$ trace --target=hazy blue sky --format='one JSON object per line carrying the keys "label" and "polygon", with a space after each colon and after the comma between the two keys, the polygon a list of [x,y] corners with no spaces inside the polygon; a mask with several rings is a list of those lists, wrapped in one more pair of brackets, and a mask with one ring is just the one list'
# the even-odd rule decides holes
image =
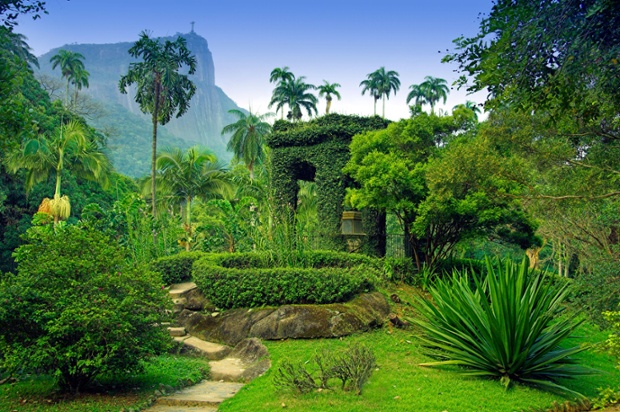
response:
{"label": "hazy blue sky", "polygon": [[[72,43],[111,43],[137,40],[139,33],[146,29],[157,37],[189,32],[194,20],[196,33],[206,38],[214,58],[216,83],[240,106],[262,113],[266,111],[273,87],[268,81],[270,70],[287,65],[296,76],[304,75],[311,84],[321,84],[323,79],[341,84],[342,101],[334,100],[331,111],[348,114],[372,115],[372,99],[368,94],[361,96],[360,82],[371,72],[382,66],[400,73],[401,89],[386,103],[386,117],[393,119],[408,117],[408,108],[405,103],[410,84],[421,83],[426,75],[444,78],[451,84],[458,76],[454,71],[455,66],[441,63],[441,58],[452,45],[452,40],[461,35],[470,36],[478,32],[480,14],[490,12],[492,0],[315,0],[311,2],[270,0],[47,0],[49,14],[34,22],[30,17],[22,17],[16,31],[25,34],[36,56],[53,48]],[[453,90],[445,107],[449,108],[468,99],[481,103],[485,94],[468,96],[462,91]],[[324,101],[320,100],[319,110],[324,112]]]}

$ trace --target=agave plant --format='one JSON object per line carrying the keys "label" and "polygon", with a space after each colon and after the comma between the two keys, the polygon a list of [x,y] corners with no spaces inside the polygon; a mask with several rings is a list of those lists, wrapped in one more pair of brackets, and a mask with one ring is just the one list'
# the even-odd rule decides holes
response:
{"label": "agave plant", "polygon": [[461,372],[467,375],[498,378],[507,389],[515,381],[534,385],[545,389],[581,395],[557,383],[558,378],[568,378],[592,373],[591,369],[578,365],[572,356],[588,348],[584,347],[565,348],[558,346],[582,323],[573,316],[563,313],[562,303],[568,293],[568,284],[554,287],[543,272],[530,272],[525,261],[519,265],[509,262],[493,264],[487,259],[487,272],[483,277],[456,272],[448,279],[439,279],[429,290],[432,300],[419,298],[418,307],[421,318],[413,320],[425,331],[421,341],[437,361],[421,364],[425,366],[454,365],[462,366]]}

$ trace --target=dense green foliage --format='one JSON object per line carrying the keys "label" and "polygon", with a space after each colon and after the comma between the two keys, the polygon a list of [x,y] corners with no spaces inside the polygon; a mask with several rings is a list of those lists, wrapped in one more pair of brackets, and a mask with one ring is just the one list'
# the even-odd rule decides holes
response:
{"label": "dense green foliage", "polygon": [[[24,412],[104,412],[134,409],[142,409],[151,405],[155,397],[154,390],[160,391],[171,388],[175,390],[194,384],[208,377],[209,369],[208,361],[201,358],[166,354],[150,358],[144,365],[144,370],[139,373],[123,375],[112,375],[100,376],[95,384],[86,391],[75,397],[58,393],[54,380],[45,375],[24,375],[19,381],[9,385],[0,385],[0,410],[6,411],[18,409]],[[92,393],[93,389],[99,392]]]}
{"label": "dense green foliage", "polygon": [[518,266],[511,262],[499,263],[495,266],[488,260],[488,268],[485,276],[455,272],[452,278],[438,281],[430,289],[431,299],[419,299],[418,311],[421,317],[413,320],[425,332],[422,341],[438,361],[425,363],[426,366],[457,365],[464,367],[461,372],[467,375],[498,378],[506,388],[514,381],[536,385],[545,389],[571,391],[566,387],[557,383],[558,379],[575,377],[593,372],[578,365],[572,356],[588,348],[579,346],[563,348],[558,345],[573,333],[580,324],[572,315],[560,315],[566,310],[562,305],[569,292],[567,283],[558,288],[545,280],[545,274],[528,271],[525,260]]}
{"label": "dense green foliage", "polygon": [[10,370],[25,368],[53,374],[63,390],[77,392],[97,376],[103,374],[118,374],[142,369],[141,360],[161,352],[168,348],[170,340],[166,330],[155,325],[165,319],[165,310],[168,301],[157,277],[149,271],[126,264],[124,250],[106,236],[95,231],[72,226],[59,225],[53,229],[49,226],[36,226],[28,230],[27,243],[16,250],[17,275],[4,275],[0,289],[0,344],[3,367]]}
{"label": "dense green foliage", "polygon": [[348,269],[334,268],[295,268],[289,267],[275,268],[237,269],[218,266],[208,259],[195,261],[193,268],[193,280],[208,299],[219,308],[256,307],[267,305],[298,304],[307,303],[322,304],[346,301],[358,294],[372,290],[379,274],[370,267],[362,265]]}
{"label": "dense green foliage", "polygon": [[[173,116],[180,117],[189,109],[191,99],[195,93],[197,87],[188,79],[188,74],[194,74],[196,69],[196,59],[186,47],[186,40],[180,36],[174,41],[166,41],[162,44],[159,40],[150,38],[149,33],[145,31],[141,33],[140,38],[128,51],[133,58],[142,58],[142,61],[131,63],[127,74],[123,75],[119,81],[119,88],[122,93],[127,93],[127,89],[132,85],[136,85],[135,101],[139,104],[141,112],[151,114],[153,130],[152,135],[151,168],[151,188],[152,214],[156,216],[156,168],[157,146],[157,124],[165,125]],[[178,72],[182,68],[187,68],[187,74]]]}
{"label": "dense green foliage", "polygon": [[[275,203],[280,215],[289,216],[295,211],[298,198],[298,180],[316,181],[317,198],[317,218],[321,223],[318,234],[321,239],[322,248],[342,248],[344,243],[340,234],[340,221],[343,210],[343,202],[348,179],[343,175],[342,170],[349,158],[348,146],[353,135],[366,131],[384,128],[389,122],[377,117],[367,118],[330,114],[305,123],[275,122],[274,131],[267,139],[267,143],[272,149],[271,174],[271,183],[274,191]],[[368,239],[372,239],[374,232],[368,233]],[[371,254],[377,254],[377,250],[367,250]]]}
{"label": "dense green foliage", "polygon": [[162,281],[165,285],[184,282],[191,279],[193,262],[206,256],[206,254],[202,252],[183,252],[174,255],[162,257],[156,260],[151,263],[151,269],[161,275]]}
{"label": "dense green foliage", "polygon": [[533,236],[533,226],[515,199],[505,195],[512,190],[512,182],[502,179],[499,173],[504,167],[493,153],[477,138],[473,111],[461,107],[450,116],[438,116],[421,113],[413,118],[390,124],[386,130],[368,132],[354,136],[351,145],[351,157],[344,169],[359,186],[347,189],[347,203],[356,208],[372,208],[391,212],[397,216],[404,231],[406,255],[413,257],[419,271],[425,265],[430,269],[450,255],[458,242],[468,238],[493,235],[526,248],[537,241]]}

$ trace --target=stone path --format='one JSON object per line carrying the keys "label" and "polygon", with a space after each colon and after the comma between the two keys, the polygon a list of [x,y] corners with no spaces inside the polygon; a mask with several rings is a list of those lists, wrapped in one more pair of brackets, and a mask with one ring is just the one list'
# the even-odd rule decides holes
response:
{"label": "stone path", "polygon": [[[210,360],[210,380],[202,382],[193,386],[180,390],[173,394],[159,397],[154,404],[145,411],[152,412],[215,412],[220,403],[236,394],[245,385],[240,381],[248,381],[253,375],[247,373],[247,365],[233,354],[227,357],[232,351],[230,347],[202,340],[186,333],[185,328],[179,327],[169,327],[168,330],[175,340],[183,343],[185,349],[199,354]],[[197,287],[193,282],[189,282],[170,286],[170,296],[174,303],[183,302],[185,294]]]}

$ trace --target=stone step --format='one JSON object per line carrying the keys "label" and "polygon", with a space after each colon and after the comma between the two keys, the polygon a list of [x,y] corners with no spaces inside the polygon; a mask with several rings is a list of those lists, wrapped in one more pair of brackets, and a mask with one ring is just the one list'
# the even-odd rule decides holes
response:
{"label": "stone step", "polygon": [[210,379],[214,381],[237,382],[243,380],[246,369],[240,358],[226,358],[221,360],[209,362],[210,370]]}
{"label": "stone step", "polygon": [[183,327],[169,327],[167,328],[171,337],[182,337],[186,335],[187,333],[185,328]]}
{"label": "stone step", "polygon": [[182,298],[186,293],[198,287],[196,285],[194,282],[183,282],[185,283],[174,284],[170,286],[169,293],[170,296],[173,300]]}
{"label": "stone step", "polygon": [[217,412],[217,407],[213,407],[209,406],[208,407],[200,406],[185,406],[163,405],[157,405],[157,404],[145,411],[150,412]]}
{"label": "stone step", "polygon": [[155,406],[168,406],[183,407],[185,411],[190,407],[217,407],[220,403],[236,394],[244,385],[240,383],[204,381],[196,385],[184,389],[174,394],[167,396],[158,398],[156,402]]}
{"label": "stone step", "polygon": [[183,343],[187,347],[192,350],[200,352],[200,354],[210,360],[214,360],[214,361],[222,359],[230,353],[232,349],[230,347],[210,342],[204,341],[198,338],[191,336],[186,337],[176,337],[175,340]]}

